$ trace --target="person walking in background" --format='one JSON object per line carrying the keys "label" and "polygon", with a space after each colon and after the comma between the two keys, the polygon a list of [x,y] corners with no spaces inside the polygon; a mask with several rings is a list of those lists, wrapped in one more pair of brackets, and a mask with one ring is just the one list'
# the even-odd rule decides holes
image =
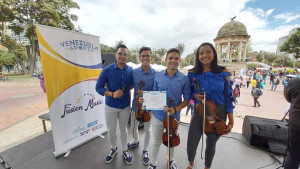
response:
{"label": "person walking in background", "polygon": [[277,86],[280,82],[279,78],[277,77],[275,77],[272,84],[271,91],[273,90],[274,92],[276,90]]}
{"label": "person walking in background", "polygon": [[264,84],[263,80],[260,80],[260,88],[263,89],[264,89]]}
{"label": "person walking in background", "polygon": [[266,84],[266,81],[267,73],[264,71],[262,75],[263,79],[263,84]]}
{"label": "person walking in background", "polygon": [[186,116],[188,116],[188,113],[190,109],[191,111],[191,116],[193,116],[194,108],[194,101],[195,100],[191,99],[187,107],[186,112]]}
{"label": "person walking in background", "polygon": [[[139,59],[141,63],[141,67],[136,68],[132,72],[132,82],[134,89],[134,97],[132,101],[131,120],[131,131],[135,132],[134,133],[133,136],[133,141],[131,141],[128,145],[128,149],[130,149],[138,146],[139,144],[139,137],[138,128],[137,126],[138,122],[136,118],[136,110],[138,109],[137,106],[136,108],[138,95],[140,95],[141,97],[142,91],[152,91],[153,87],[154,77],[156,73],[156,71],[152,68],[150,64],[152,59],[152,55],[151,48],[147,47],[142,47],[139,52]],[[142,155],[143,164],[148,166],[149,162],[149,157],[148,153],[149,145],[151,130],[150,131],[151,124],[151,120],[149,121],[144,123],[145,134],[144,139],[144,145]],[[140,83],[142,82],[142,86],[140,86],[141,84]]]}
{"label": "person walking in background", "polygon": [[257,83],[256,79],[254,77],[251,82],[251,86],[252,88],[251,93],[252,93]]}
{"label": "person walking in background", "polygon": [[252,107],[256,107],[256,105],[257,103],[259,108],[261,105],[258,100],[258,99],[262,94],[262,90],[261,92],[260,86],[258,83],[254,89],[253,89],[252,93],[251,93],[254,99],[254,106]]}
{"label": "person walking in background", "polygon": [[300,79],[298,78],[292,78],[288,83],[284,91],[284,96],[285,98],[291,105],[289,113],[289,118],[288,122],[289,126],[288,133],[287,154],[286,159],[284,163],[284,169],[298,169],[300,165],[300,113]]}
{"label": "person walking in background", "polygon": [[248,88],[251,81],[251,77],[249,76],[247,76],[246,79],[247,88]]}
{"label": "person walking in background", "polygon": [[234,80],[234,86],[240,88],[241,86],[241,80],[239,76],[237,76]]}
{"label": "person walking in background", "polygon": [[270,84],[273,84],[274,80],[275,77],[273,72],[271,70],[270,73]]}
{"label": "person walking in background", "polygon": [[[234,107],[232,101],[233,103],[232,94],[232,87],[229,82],[230,73],[225,70],[225,67],[219,66],[217,63],[217,54],[215,49],[213,45],[209,43],[203,43],[198,47],[196,55],[196,63],[194,68],[188,72],[188,76],[191,82],[194,83],[194,78],[200,82],[200,89],[205,91],[207,99],[213,101],[216,105],[216,114],[226,122],[228,116],[229,122],[223,134],[229,134],[234,124],[233,111]],[[203,132],[203,116],[200,116],[199,112],[195,109],[193,116],[192,116],[188,133],[187,147],[188,163],[186,169],[191,169],[193,168],[198,145]],[[208,133],[206,138],[205,161],[205,169],[210,168],[215,154],[216,148],[216,144],[220,137],[217,133]],[[204,95],[199,93],[196,88],[192,86],[192,93],[195,100],[195,105],[203,100]]]}
{"label": "person walking in background", "polygon": [[118,151],[117,144],[117,132],[116,130],[117,122],[119,122],[119,127],[123,153],[123,157],[127,165],[128,164],[132,164],[133,159],[127,147],[127,125],[130,114],[130,89],[132,78],[132,67],[126,65],[126,61],[128,60],[128,48],[124,45],[119,45],[116,49],[115,57],[116,59],[115,63],[111,64],[104,68],[101,73],[96,84],[96,90],[100,95],[105,96],[105,118],[107,126],[108,131],[108,135],[110,142],[110,151],[105,161],[106,163],[110,163],[114,158]]}

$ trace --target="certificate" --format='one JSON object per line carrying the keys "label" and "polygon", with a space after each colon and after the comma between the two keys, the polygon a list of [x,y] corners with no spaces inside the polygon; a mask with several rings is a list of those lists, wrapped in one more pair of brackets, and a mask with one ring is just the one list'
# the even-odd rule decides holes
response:
{"label": "certificate", "polygon": [[163,107],[166,106],[167,106],[167,98],[166,91],[143,91],[143,97],[144,101],[142,107],[145,110],[163,110]]}

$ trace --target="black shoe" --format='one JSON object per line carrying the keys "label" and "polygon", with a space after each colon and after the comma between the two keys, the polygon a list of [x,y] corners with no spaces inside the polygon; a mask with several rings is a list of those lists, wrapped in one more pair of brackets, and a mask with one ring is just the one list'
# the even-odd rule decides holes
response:
{"label": "black shoe", "polygon": [[255,107],[257,106],[253,106],[251,107]]}

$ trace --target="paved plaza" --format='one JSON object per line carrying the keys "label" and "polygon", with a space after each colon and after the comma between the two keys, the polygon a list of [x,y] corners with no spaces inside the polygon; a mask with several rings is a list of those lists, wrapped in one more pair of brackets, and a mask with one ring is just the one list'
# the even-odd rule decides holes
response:
{"label": "paved plaza", "polygon": [[[32,94],[28,93],[22,95],[28,100],[33,100],[33,103],[23,105],[20,103],[12,107],[9,107],[3,110],[0,107],[0,152],[2,152],[21,143],[33,138],[44,133],[42,123],[38,116],[47,112],[48,112],[46,97],[39,85],[39,80],[31,80],[29,81],[22,81],[0,82],[0,92],[5,94],[6,96],[10,95],[11,102],[17,103],[16,100],[20,94],[14,95],[10,91],[14,91],[21,88],[31,88]],[[241,95],[238,99],[238,103],[234,111],[235,123],[232,132],[242,133],[242,128],[244,117],[248,115],[273,119],[281,119],[284,115],[287,104],[283,95],[283,87],[280,83],[277,88],[277,91],[270,91],[271,86],[268,80],[262,95],[259,100],[261,107],[253,107],[253,99],[250,93],[251,87],[247,88],[243,87],[241,89]],[[185,116],[186,109],[183,109],[181,113],[181,121],[188,123],[191,115]],[[44,95],[38,100],[33,97],[39,97],[39,93],[35,93],[36,91]],[[51,130],[51,124],[46,121],[47,128]],[[2,103],[8,100],[2,100],[2,97],[0,97]]]}

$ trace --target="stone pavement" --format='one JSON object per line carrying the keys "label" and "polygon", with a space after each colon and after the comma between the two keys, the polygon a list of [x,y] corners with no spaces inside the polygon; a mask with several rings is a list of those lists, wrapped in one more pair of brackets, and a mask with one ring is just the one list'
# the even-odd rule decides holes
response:
{"label": "stone pavement", "polygon": [[[38,117],[38,116],[47,112],[47,102],[40,102],[26,107],[8,110],[11,112],[15,112],[17,114],[21,109],[26,110],[22,117],[16,116],[4,119],[6,125],[2,125],[2,131],[0,128],[0,152],[4,151],[19,144],[37,136],[43,134],[43,130],[42,121]],[[253,107],[253,98],[250,93],[252,87],[241,89],[241,97],[238,98],[238,103],[234,110],[234,114],[235,124],[232,131],[238,133],[242,133],[242,126],[244,117],[247,115],[275,119],[280,119],[284,116],[284,111],[286,108],[287,103],[283,96],[283,87],[281,84],[277,86],[278,91],[270,91],[271,85],[265,83],[265,88],[263,91],[263,95],[259,99],[260,104],[261,102],[262,107]],[[185,107],[181,112],[181,121],[189,123],[190,119],[190,114],[186,118],[185,114],[186,110]],[[0,86],[7,85],[15,85],[16,82],[4,82],[5,84],[0,83]],[[29,83],[23,83],[20,85],[40,85],[36,82],[31,82]],[[51,130],[51,124],[48,122],[46,122],[47,130]],[[0,120],[0,124],[5,123]],[[17,120],[13,118],[19,117]]]}
{"label": "stone pavement", "polygon": [[[37,136],[43,133],[43,128],[41,120],[37,117],[41,114],[48,112],[48,106],[46,101],[40,101],[35,103],[29,104],[22,106],[15,107],[8,110],[5,110],[0,113],[0,152],[10,148],[28,140]],[[28,86],[39,86],[39,79],[20,79],[22,80],[4,82],[0,82],[0,87],[17,86],[17,87]],[[52,124],[46,122],[49,130]]]}

